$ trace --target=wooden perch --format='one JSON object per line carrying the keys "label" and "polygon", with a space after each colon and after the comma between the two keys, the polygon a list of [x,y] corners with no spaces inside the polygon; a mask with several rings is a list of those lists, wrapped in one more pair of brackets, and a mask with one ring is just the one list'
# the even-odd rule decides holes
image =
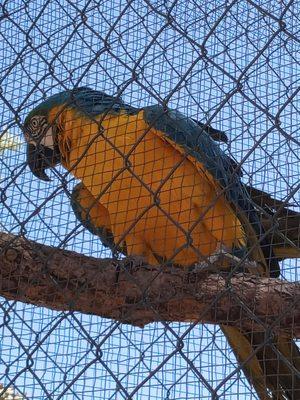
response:
{"label": "wooden perch", "polygon": [[238,274],[233,276],[228,283],[225,275],[215,274],[192,273],[175,266],[154,267],[143,264],[141,260],[132,258],[122,260],[98,259],[71,252],[50,247],[8,234],[0,233],[0,245],[1,251],[0,260],[1,270],[0,293],[3,297],[57,310],[74,310],[113,319],[141,327],[154,321],[193,321],[205,323],[214,323],[236,326],[246,330],[263,330],[264,326],[272,326],[275,332],[286,332],[300,338],[300,284],[287,282],[276,279],[258,277],[248,274]]}

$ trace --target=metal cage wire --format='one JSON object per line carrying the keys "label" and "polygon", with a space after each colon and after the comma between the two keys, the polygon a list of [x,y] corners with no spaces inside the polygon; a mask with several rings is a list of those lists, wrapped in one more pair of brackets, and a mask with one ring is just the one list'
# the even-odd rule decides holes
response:
{"label": "metal cage wire", "polygon": [[[25,115],[42,100],[57,92],[82,86],[88,86],[122,98],[125,102],[137,108],[159,103],[179,110],[187,116],[226,132],[230,141],[219,145],[243,167],[243,182],[266,192],[299,211],[299,67],[299,20],[300,4],[296,1],[258,1],[246,0],[197,2],[192,0],[158,1],[139,0],[119,1],[90,1],[22,0],[18,2],[3,1],[1,5],[0,31],[1,39],[0,130],[3,141],[8,133],[22,142],[18,149],[1,150],[1,207],[0,220],[1,230],[54,247],[67,249],[98,258],[110,257],[111,253],[101,242],[78,223],[70,206],[69,196],[77,181],[60,166],[50,172],[52,181],[46,184],[34,178],[25,164],[25,144],[21,131]],[[256,392],[249,384],[218,325],[182,323],[153,323],[141,329],[98,317],[74,312],[61,312],[1,299],[1,313],[0,382],[5,388],[12,387],[23,399],[212,399],[258,399]],[[281,278],[296,282],[298,261],[294,259],[281,262]]]}

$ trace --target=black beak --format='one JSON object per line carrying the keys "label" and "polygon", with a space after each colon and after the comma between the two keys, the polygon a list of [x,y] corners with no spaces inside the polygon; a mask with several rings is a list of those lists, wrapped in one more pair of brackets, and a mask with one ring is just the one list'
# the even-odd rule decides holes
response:
{"label": "black beak", "polygon": [[40,179],[46,181],[52,181],[45,172],[46,169],[57,164],[60,160],[60,156],[57,156],[57,152],[50,148],[40,144],[39,145],[35,145],[31,144],[27,144],[27,162],[30,169],[33,174]]}

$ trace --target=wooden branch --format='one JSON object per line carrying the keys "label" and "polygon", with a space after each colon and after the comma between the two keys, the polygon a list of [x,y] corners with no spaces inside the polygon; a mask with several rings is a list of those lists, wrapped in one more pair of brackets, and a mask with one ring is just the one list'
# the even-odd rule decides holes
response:
{"label": "wooden branch", "polygon": [[265,326],[272,326],[275,332],[286,332],[300,338],[300,284],[287,282],[276,279],[258,277],[248,274],[238,274],[233,276],[228,283],[225,275],[215,274],[192,273],[184,269],[172,266],[154,267],[143,264],[141,260],[132,258],[117,261],[109,259],[97,259],[72,252],[49,247],[8,234],[0,233],[0,295],[7,298],[59,310],[74,310],[109,318],[141,327],[154,321],[191,321],[236,326],[246,330],[263,330]]}

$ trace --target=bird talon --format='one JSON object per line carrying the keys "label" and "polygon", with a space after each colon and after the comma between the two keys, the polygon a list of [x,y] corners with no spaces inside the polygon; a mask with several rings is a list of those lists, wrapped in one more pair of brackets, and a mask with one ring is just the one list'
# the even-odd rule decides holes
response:
{"label": "bird talon", "polygon": [[247,260],[243,260],[236,256],[232,254],[228,248],[223,244],[218,244],[217,248],[214,253],[213,253],[203,261],[193,265],[189,271],[193,273],[205,272],[216,273],[224,271],[228,272],[233,269],[236,269],[236,272],[243,272],[246,270],[251,273],[262,274],[257,263],[253,261]]}
{"label": "bird talon", "polygon": [[216,273],[218,272],[218,268],[212,263],[210,262],[202,261],[198,263],[191,266],[189,270],[189,273],[205,273],[209,272],[212,273]]}
{"label": "bird talon", "polygon": [[142,266],[148,264],[145,258],[141,256],[135,256],[133,257],[128,257],[124,259],[122,263],[118,263],[116,266],[116,275],[115,284],[119,283],[120,276],[121,272],[131,275],[136,271]]}

